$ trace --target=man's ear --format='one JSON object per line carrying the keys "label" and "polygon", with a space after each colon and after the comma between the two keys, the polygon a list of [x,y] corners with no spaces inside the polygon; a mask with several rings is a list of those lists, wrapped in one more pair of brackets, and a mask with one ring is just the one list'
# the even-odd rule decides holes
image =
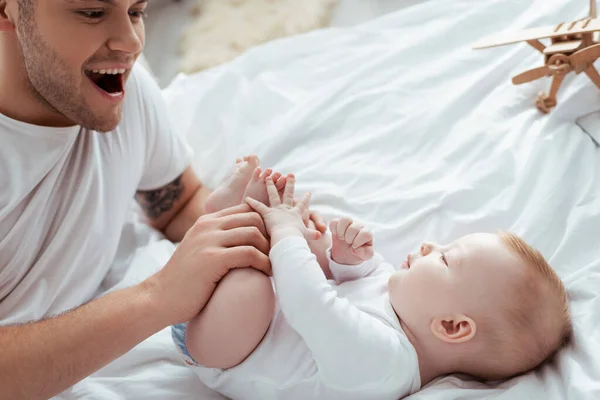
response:
{"label": "man's ear", "polygon": [[476,332],[476,324],[474,320],[462,314],[444,318],[437,318],[432,321],[431,328],[432,333],[439,339],[445,342],[452,344],[462,343],[466,342],[474,337]]}
{"label": "man's ear", "polygon": [[15,25],[10,14],[8,10],[8,0],[0,0],[0,32],[5,31],[15,31]]}

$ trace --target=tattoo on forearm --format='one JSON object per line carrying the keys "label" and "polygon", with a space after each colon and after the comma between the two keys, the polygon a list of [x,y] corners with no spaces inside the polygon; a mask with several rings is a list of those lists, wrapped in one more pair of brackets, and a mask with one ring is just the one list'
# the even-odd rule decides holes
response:
{"label": "tattoo on forearm", "polygon": [[170,183],[163,187],[155,190],[147,191],[138,191],[136,194],[136,199],[148,216],[152,219],[157,219],[164,213],[172,209],[174,205],[184,192],[184,187],[181,181],[181,176]]}

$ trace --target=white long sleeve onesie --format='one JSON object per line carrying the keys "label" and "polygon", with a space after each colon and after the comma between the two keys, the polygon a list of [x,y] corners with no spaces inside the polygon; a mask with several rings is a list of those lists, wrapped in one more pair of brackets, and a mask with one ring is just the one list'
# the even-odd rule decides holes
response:
{"label": "white long sleeve onesie", "polygon": [[389,301],[387,281],[395,269],[378,255],[363,264],[354,266],[340,265],[329,259],[334,281],[327,280],[305,240],[299,237],[289,237],[276,244],[270,253],[278,306],[267,334],[257,349],[241,364],[226,371],[197,367],[197,371],[204,383],[233,399],[280,399],[291,400],[322,399],[326,400],[345,399],[395,400],[415,392],[420,388],[420,381],[417,354],[402,329]]}

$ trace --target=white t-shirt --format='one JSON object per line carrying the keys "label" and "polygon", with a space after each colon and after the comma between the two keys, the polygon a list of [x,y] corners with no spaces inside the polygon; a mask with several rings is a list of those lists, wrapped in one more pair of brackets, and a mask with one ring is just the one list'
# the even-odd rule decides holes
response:
{"label": "white t-shirt", "polygon": [[119,242],[121,231],[137,189],[147,190],[161,187],[177,178],[191,162],[191,150],[178,134],[172,131],[162,93],[147,71],[136,65],[127,83],[122,119],[116,129],[109,133],[101,133],[76,126],[65,128],[41,127],[17,121],[0,114],[0,324],[30,321],[62,312],[85,303],[94,297],[113,261]]}
{"label": "white t-shirt", "polygon": [[206,385],[233,399],[263,399],[300,400],[309,399],[346,400],[395,400],[418,391],[421,385],[417,354],[404,332],[390,302],[386,283],[395,269],[378,255],[363,264],[355,266],[340,265],[330,260],[330,267],[335,281],[327,281],[305,240],[297,236],[282,240],[272,248],[270,255],[273,271],[273,280],[277,295],[277,308],[269,330],[258,347],[242,364],[227,370],[192,367]]}

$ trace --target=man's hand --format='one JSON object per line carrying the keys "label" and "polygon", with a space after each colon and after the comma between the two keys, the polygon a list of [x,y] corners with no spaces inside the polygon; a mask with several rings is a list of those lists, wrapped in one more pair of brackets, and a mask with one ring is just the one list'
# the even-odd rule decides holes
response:
{"label": "man's hand", "polygon": [[294,200],[295,177],[291,173],[287,178],[285,189],[281,197],[272,179],[269,176],[266,181],[270,207],[251,198],[246,198],[246,202],[263,217],[267,231],[271,238],[271,245],[273,246],[279,241],[285,237],[290,236],[301,236],[308,240],[312,240],[319,239],[322,233],[317,230],[308,228],[303,220],[302,216],[307,213],[308,207],[310,200],[310,194],[308,193],[299,201]]}
{"label": "man's hand", "polygon": [[331,222],[330,227],[332,235],[332,245],[331,254],[332,260],[339,264],[350,265],[357,265],[373,257],[373,235],[364,226],[354,222],[350,217],[344,217],[341,219],[336,219]]}
{"label": "man's hand", "polygon": [[251,266],[270,276],[269,243],[262,218],[244,204],[212,214],[201,216],[189,230],[165,267],[145,282],[148,286],[156,301],[157,306],[170,325],[187,321],[197,315],[207,303],[221,278],[232,268],[241,268]]}

